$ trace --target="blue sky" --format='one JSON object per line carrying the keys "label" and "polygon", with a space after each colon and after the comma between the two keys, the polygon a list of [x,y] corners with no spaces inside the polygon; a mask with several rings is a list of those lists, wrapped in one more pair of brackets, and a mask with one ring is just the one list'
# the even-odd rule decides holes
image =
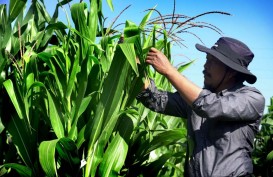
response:
{"label": "blue sky", "polygon": [[[217,14],[210,14],[197,19],[196,21],[206,22],[214,25],[221,29],[224,37],[225,36],[236,38],[246,43],[255,55],[253,62],[249,66],[250,71],[256,75],[258,79],[256,83],[253,86],[257,88],[262,92],[266,99],[266,106],[270,105],[270,99],[273,95],[273,32],[272,28],[273,6],[273,0],[254,0],[250,1],[246,0],[176,0],[176,13],[189,16],[193,16],[210,11],[221,11],[230,13],[233,16],[229,16]],[[144,12],[144,10],[155,7],[162,15],[171,14],[173,9],[173,0],[113,0],[114,11],[112,12],[104,0],[103,8],[103,12],[106,18],[107,16],[106,26],[112,22],[122,10],[129,5],[131,5],[119,18],[116,24],[123,23],[127,20],[130,20],[138,24],[147,12]],[[205,54],[196,50],[194,45],[201,42],[198,39],[188,34],[184,34],[179,37],[185,39],[184,43],[187,47],[172,46],[172,50],[174,65],[181,63],[186,62],[190,59],[195,61],[191,67],[182,73],[188,78],[201,87],[203,86],[203,76],[202,72],[205,59]],[[193,32],[200,37],[207,47],[211,47],[217,40],[221,36],[212,30],[199,28]],[[52,0],[44,0],[47,9],[50,13],[54,12],[56,1],[54,1],[54,6],[52,6]],[[66,22],[64,11],[60,10],[59,14],[61,20]],[[81,1],[79,0],[73,0],[71,4]],[[6,2],[9,0],[0,0],[0,2]],[[153,17],[158,16],[155,12]],[[265,110],[267,113],[267,108]]]}

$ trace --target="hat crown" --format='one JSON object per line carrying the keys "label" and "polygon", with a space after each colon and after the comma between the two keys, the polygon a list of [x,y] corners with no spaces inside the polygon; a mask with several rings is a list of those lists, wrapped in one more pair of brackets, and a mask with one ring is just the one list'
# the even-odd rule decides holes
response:
{"label": "hat crown", "polygon": [[248,68],[247,67],[254,57],[254,55],[247,45],[240,41],[232,38],[226,37],[221,37],[215,44],[212,48],[212,49],[216,50],[224,55],[228,58],[240,65],[246,68]]}

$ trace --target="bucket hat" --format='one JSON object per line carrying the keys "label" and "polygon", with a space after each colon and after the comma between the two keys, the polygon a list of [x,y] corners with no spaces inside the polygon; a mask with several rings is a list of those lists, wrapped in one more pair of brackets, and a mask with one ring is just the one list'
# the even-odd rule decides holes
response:
{"label": "bucket hat", "polygon": [[218,41],[210,48],[208,48],[202,45],[198,44],[194,45],[199,51],[207,53],[212,55],[215,57],[227,66],[238,72],[242,73],[243,74],[246,81],[251,84],[255,83],[257,79],[257,77],[248,70],[248,66],[254,57],[254,55],[247,45],[240,41],[236,39],[228,37],[222,37],[218,39]]}

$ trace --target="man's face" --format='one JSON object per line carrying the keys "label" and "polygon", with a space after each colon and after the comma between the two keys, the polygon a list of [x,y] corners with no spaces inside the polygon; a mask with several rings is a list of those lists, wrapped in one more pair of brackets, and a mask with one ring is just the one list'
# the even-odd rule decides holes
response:
{"label": "man's face", "polygon": [[225,73],[226,73],[227,67],[221,62],[213,56],[209,54],[207,54],[207,59],[205,64],[204,65],[204,72],[203,70],[204,78],[204,86],[207,90],[208,89],[212,91],[215,91],[224,77]]}

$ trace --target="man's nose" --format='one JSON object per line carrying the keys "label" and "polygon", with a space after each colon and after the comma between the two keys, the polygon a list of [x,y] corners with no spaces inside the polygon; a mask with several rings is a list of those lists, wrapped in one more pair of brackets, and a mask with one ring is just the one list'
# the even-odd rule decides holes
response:
{"label": "man's nose", "polygon": [[209,64],[207,60],[204,65],[204,69],[208,69],[209,68]]}

